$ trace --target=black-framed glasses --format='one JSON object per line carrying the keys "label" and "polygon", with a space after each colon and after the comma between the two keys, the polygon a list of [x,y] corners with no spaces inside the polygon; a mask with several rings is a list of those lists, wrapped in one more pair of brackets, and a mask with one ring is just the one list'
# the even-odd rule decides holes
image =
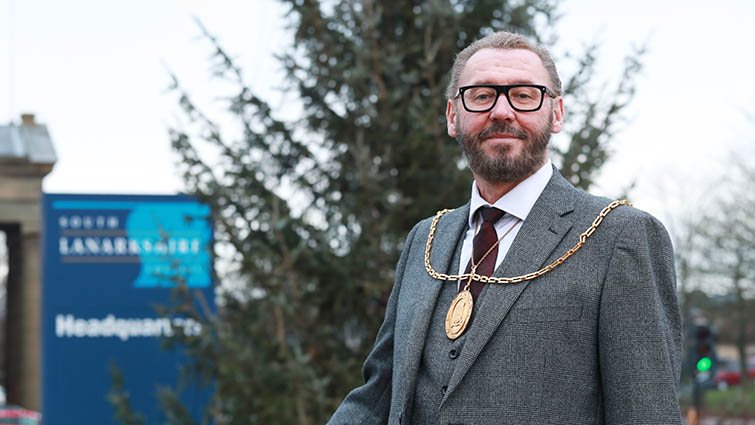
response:
{"label": "black-framed glasses", "polygon": [[545,93],[554,98],[557,97],[546,87],[541,85],[527,84],[503,85],[482,84],[480,85],[472,85],[460,87],[458,92],[457,97],[461,97],[462,103],[465,109],[470,112],[488,112],[494,108],[501,93],[503,93],[513,109],[520,112],[530,112],[539,110],[543,103]]}

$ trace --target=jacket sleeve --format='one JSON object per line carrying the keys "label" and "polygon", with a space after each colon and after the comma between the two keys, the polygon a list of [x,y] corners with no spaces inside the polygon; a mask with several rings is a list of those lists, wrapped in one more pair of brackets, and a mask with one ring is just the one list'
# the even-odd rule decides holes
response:
{"label": "jacket sleeve", "polygon": [[681,334],[681,319],[676,294],[676,285],[672,246],[666,231],[658,221],[645,212],[632,216],[625,222],[612,253],[602,289],[599,322],[599,356],[605,421],[606,425],[629,424],[646,424],[651,425],[682,424],[678,400],[680,372]]}
{"label": "jacket sleeve", "polygon": [[326,425],[382,425],[388,423],[391,399],[393,360],[394,331],[398,298],[409,251],[419,224],[417,224],[409,234],[396,268],[395,281],[388,301],[384,320],[379,330],[374,346],[364,362],[363,369],[364,384],[351,391],[346,397]]}

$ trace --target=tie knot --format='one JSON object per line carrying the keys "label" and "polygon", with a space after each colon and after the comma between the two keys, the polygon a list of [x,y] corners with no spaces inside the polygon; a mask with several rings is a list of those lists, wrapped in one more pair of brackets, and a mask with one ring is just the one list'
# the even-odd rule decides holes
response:
{"label": "tie knot", "polygon": [[484,223],[485,222],[489,222],[493,224],[503,216],[505,212],[497,208],[493,207],[480,207],[479,211]]}

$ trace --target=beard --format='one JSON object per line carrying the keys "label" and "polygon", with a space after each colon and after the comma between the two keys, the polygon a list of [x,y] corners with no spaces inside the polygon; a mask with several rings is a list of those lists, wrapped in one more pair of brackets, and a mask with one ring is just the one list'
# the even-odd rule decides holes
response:
{"label": "beard", "polygon": [[[466,131],[460,120],[456,125],[457,139],[461,146],[470,168],[479,177],[491,183],[516,182],[524,179],[538,170],[546,160],[548,144],[551,136],[551,127],[553,120],[552,113],[549,119],[532,133],[516,128],[505,122],[495,121],[475,136]],[[521,140],[523,144],[521,153],[513,157],[507,156],[513,147],[509,144],[494,146],[495,154],[490,156],[483,150],[482,145],[485,139],[489,136],[500,133],[509,134]]]}

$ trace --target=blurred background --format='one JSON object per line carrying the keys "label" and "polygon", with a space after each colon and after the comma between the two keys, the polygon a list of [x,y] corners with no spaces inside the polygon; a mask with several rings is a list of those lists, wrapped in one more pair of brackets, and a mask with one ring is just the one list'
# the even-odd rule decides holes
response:
{"label": "blurred background", "polygon": [[[195,363],[189,372],[212,384],[216,395],[207,414],[218,423],[322,424],[348,391],[361,380],[360,367],[381,321],[396,259],[411,225],[439,209],[466,203],[470,179],[456,142],[445,134],[445,83],[454,54],[478,36],[502,29],[520,32],[545,43],[554,54],[565,89],[566,131],[553,137],[551,159],[575,185],[607,197],[627,198],[665,223],[675,244],[679,296],[686,325],[682,399],[683,409],[699,403],[707,420],[755,419],[755,190],[755,166],[748,160],[755,152],[755,81],[752,77],[755,3],[727,0],[713,3],[700,1],[472,0],[360,1],[256,0],[247,2],[137,1],[122,3],[87,1],[1,0],[0,5],[0,127],[45,127],[55,153],[46,156],[41,189],[46,193],[161,194],[187,193],[212,207],[215,224],[215,258],[218,312],[206,318],[184,303],[172,307],[205,323],[201,335],[178,337]],[[0,176],[25,157],[0,137]],[[7,224],[0,222],[0,281],[9,274]],[[4,285],[0,285],[0,321],[8,311]],[[122,408],[122,424],[138,413]],[[8,324],[0,327],[1,342]]]}

